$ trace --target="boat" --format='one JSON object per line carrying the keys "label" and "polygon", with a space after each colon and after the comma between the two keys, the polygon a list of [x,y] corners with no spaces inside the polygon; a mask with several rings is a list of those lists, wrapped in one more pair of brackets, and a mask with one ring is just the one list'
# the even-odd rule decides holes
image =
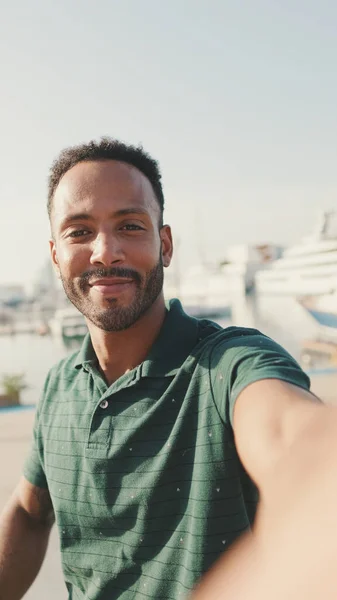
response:
{"label": "boat", "polygon": [[222,293],[216,304],[210,301],[210,282],[218,267],[217,265],[207,264],[196,264],[189,268],[183,278],[178,280],[174,274],[165,274],[164,294],[166,299],[177,298],[181,301],[184,309],[186,313],[197,318],[202,318],[217,319],[230,317],[230,305],[227,297]]}
{"label": "boat", "polygon": [[331,369],[336,370],[337,366],[337,345],[331,341],[315,339],[310,339],[308,340],[303,340],[301,345],[300,362],[304,369]]}
{"label": "boat", "polygon": [[57,309],[53,317],[49,322],[49,327],[53,337],[65,339],[79,339],[84,337],[88,331],[84,317],[75,307],[71,306],[69,307]]}
{"label": "boat", "polygon": [[217,320],[231,318],[233,305],[237,300],[253,292],[256,272],[266,267],[270,261],[275,260],[280,254],[280,247],[269,244],[261,245],[238,245],[230,246],[227,250],[225,259],[216,263],[197,264],[188,269],[184,277],[166,277],[165,290],[165,297],[179,297],[186,311],[193,316],[211,318]]}
{"label": "boat", "polygon": [[323,294],[319,296],[310,296],[298,298],[298,301],[304,309],[308,312],[318,325],[321,331],[329,335],[331,334],[337,336],[337,289],[328,294]]}
{"label": "boat", "polygon": [[254,292],[256,273],[268,267],[270,263],[280,256],[281,248],[278,246],[270,244],[251,245],[243,244],[239,244],[228,247],[226,254],[226,258],[220,262],[219,266],[211,275],[209,285],[209,300],[210,304],[218,304],[221,297],[225,294],[231,299],[239,295],[245,296]]}
{"label": "boat", "polygon": [[255,279],[256,294],[260,295],[299,296],[310,296],[330,293],[337,288],[337,211],[326,211],[321,213],[315,231],[295,245],[285,249],[281,257],[270,264],[269,268],[257,272]]}

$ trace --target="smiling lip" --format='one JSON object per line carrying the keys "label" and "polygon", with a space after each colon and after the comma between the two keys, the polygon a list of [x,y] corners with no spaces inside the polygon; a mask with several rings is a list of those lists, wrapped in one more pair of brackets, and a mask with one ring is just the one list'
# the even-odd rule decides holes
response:
{"label": "smiling lip", "polygon": [[113,295],[123,292],[130,285],[134,284],[134,280],[126,278],[106,278],[100,279],[94,281],[90,283],[90,287],[94,288],[95,290],[104,295],[108,295],[115,294]]}

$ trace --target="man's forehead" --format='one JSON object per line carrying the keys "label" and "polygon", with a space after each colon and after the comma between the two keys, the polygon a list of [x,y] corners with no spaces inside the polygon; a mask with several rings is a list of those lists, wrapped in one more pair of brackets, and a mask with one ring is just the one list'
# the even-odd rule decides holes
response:
{"label": "man's forehead", "polygon": [[59,182],[54,194],[54,208],[59,208],[90,199],[94,201],[101,197],[119,201],[128,200],[139,203],[150,208],[155,208],[156,213],[159,209],[158,202],[150,182],[144,174],[135,167],[123,162],[112,160],[102,161],[84,161],[77,164],[66,172]]}
{"label": "man's forehead", "polygon": [[55,191],[53,202],[53,219],[60,223],[72,212],[82,212],[93,213],[97,207],[107,211],[107,202],[109,206],[109,214],[133,207],[139,208],[145,213],[152,214],[156,220],[160,212],[159,204],[150,182],[144,174],[135,167],[123,162],[111,160],[103,161],[88,161],[79,163],[65,173]]}
{"label": "man's forehead", "polygon": [[146,176],[138,169],[132,165],[124,162],[113,160],[102,160],[98,161],[83,161],[70,168],[62,177],[55,191],[55,194],[61,191],[74,191],[87,188],[101,186],[111,186],[112,190],[122,186],[154,193],[150,182]]}

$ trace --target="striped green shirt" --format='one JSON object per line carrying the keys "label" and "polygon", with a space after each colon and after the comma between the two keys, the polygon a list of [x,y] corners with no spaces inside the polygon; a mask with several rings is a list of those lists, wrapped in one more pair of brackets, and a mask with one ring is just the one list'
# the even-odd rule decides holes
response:
{"label": "striped green shirt", "polygon": [[70,600],[175,600],[185,597],[201,576],[241,533],[249,528],[253,520],[257,502],[257,492],[241,465],[235,447],[231,422],[234,403],[240,391],[252,382],[267,378],[277,378],[308,389],[309,380],[292,357],[270,339],[253,329],[230,328],[224,329],[209,321],[191,318],[184,313],[178,301],[172,301],[159,336],[146,360],[108,387],[98,368],[97,360],[88,335],[80,351],[63,360],[49,372],[37,411],[32,448],[24,469],[25,477],[36,486],[49,487],[60,537],[64,576]]}

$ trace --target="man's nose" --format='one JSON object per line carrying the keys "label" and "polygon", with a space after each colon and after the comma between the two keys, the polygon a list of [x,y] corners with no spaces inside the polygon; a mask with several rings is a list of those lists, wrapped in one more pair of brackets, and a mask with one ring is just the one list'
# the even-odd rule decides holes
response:
{"label": "man's nose", "polygon": [[118,239],[118,238],[112,235],[100,234],[95,239],[91,256],[90,262],[93,264],[100,264],[106,266],[108,266],[114,263],[123,262],[125,257],[124,252]]}

